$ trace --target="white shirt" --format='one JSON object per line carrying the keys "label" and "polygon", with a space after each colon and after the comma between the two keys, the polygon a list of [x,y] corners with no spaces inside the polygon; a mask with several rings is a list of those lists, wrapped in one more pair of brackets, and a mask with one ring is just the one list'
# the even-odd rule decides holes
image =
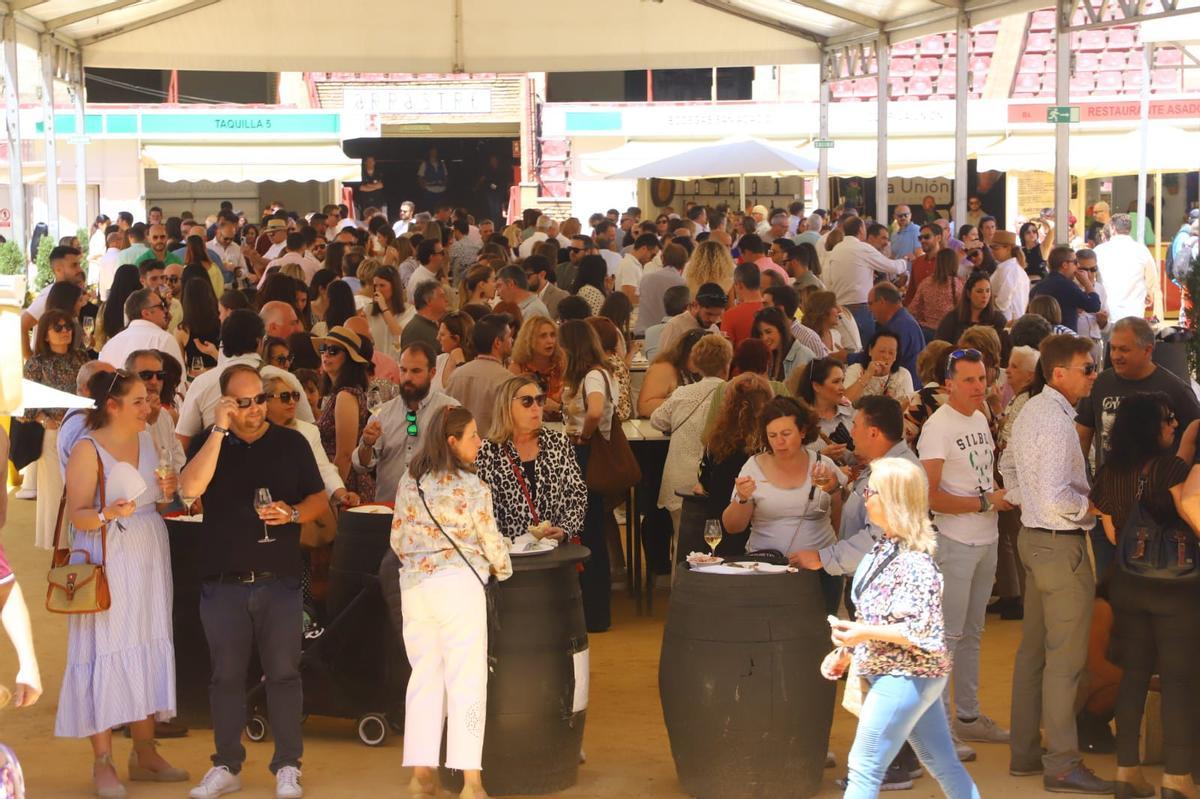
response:
{"label": "white shirt", "polygon": [[[1079,336],[1090,338],[1097,341],[1101,340],[1103,328],[1101,328],[1096,319],[1097,314],[1080,310],[1077,321],[1077,332]],[[1109,313],[1109,308],[1107,298],[1107,290],[1100,280],[1095,280],[1094,289],[1101,301],[1100,312]]]}
{"label": "white shirt", "polygon": [[100,260],[98,281],[100,299],[106,301],[116,272],[120,265],[119,260],[121,250],[114,247],[106,250]]}
{"label": "white shirt", "polygon": [[622,256],[615,252],[605,248],[600,248],[599,253],[604,259],[606,263],[608,276],[615,277],[617,273]]}
{"label": "white shirt", "polygon": [[1110,240],[1095,247],[1098,271],[1107,290],[1111,320],[1116,321],[1129,316],[1140,318],[1145,317],[1145,302],[1149,286],[1157,272],[1157,264],[1148,249],[1128,235],[1114,235]]}
{"label": "white shirt", "polygon": [[[311,449],[328,496],[332,496],[336,491],[346,488],[337,467],[329,459],[320,440],[320,431],[314,424],[297,418],[288,426],[302,434],[308,443]],[[297,407],[308,405],[303,395]]]}
{"label": "white shirt", "polygon": [[1028,275],[1014,258],[1010,258],[998,264],[990,280],[995,308],[1010,322],[1025,314],[1028,304],[1031,284]]}
{"label": "white shirt", "polygon": [[410,219],[400,219],[395,222],[392,227],[394,234],[398,237],[404,236],[409,230],[414,220]]}
{"label": "white shirt", "polygon": [[437,281],[437,276],[423,264],[417,267],[413,272],[407,284],[407,297],[410,304],[415,303],[415,293],[417,288],[422,282],[429,281]]}
{"label": "white shirt", "polygon": [[272,244],[264,254],[263,257],[269,262],[281,256],[285,250],[285,242],[281,242],[276,244]]}
{"label": "white shirt", "polygon": [[[931,415],[922,428],[917,447],[919,458],[923,460],[943,460],[939,489],[955,496],[977,498],[980,494],[993,492],[994,444],[986,418],[979,409],[968,416],[961,414],[947,402]],[[980,512],[947,514],[934,512],[934,522],[940,534],[957,542],[973,546],[989,545],[998,539],[998,516],[994,510],[986,513]]]}
{"label": "white shirt", "polygon": [[222,353],[215,368],[210,369],[196,377],[192,382],[182,405],[175,431],[180,436],[191,437],[196,436],[215,421],[215,407],[221,396],[219,381],[224,368],[237,364],[245,364],[258,368],[263,378],[281,377],[288,383],[290,390],[301,391],[301,400],[297,405],[297,418],[312,423],[316,421],[305,398],[304,390],[296,377],[290,373],[270,365],[262,366],[261,357],[255,352],[229,358]]}
{"label": "white shirt", "polygon": [[632,286],[637,294],[644,270],[643,266],[634,255],[630,254],[622,258],[618,265],[615,284],[618,291],[626,286]]}
{"label": "white shirt", "polygon": [[881,272],[892,277],[907,273],[908,265],[904,259],[889,259],[863,240],[849,236],[831,250],[826,273],[825,282],[828,290],[835,292],[839,305],[866,303],[869,292],[875,282],[874,273]]}
{"label": "white shirt", "polygon": [[235,242],[231,240],[227,247],[223,247],[220,243],[218,239],[214,237],[213,241],[207,242],[207,247],[220,256],[223,267],[227,271],[232,273],[237,266],[245,269],[246,265],[245,258],[239,245]]}
{"label": "white shirt", "polygon": [[99,360],[110,364],[116,368],[123,368],[128,355],[135,351],[145,349],[157,349],[176,359],[186,372],[186,364],[177,340],[173,335],[153,322],[143,319],[135,319],[130,322],[126,328],[107,342],[99,353]]}
{"label": "white shirt", "polygon": [[165,410],[160,410],[154,423],[148,423],[146,428],[152,438],[157,453],[161,454],[164,448],[169,448],[171,457],[171,465],[177,473],[182,469],[186,462],[186,456],[179,440],[174,433],[174,421],[169,413]]}
{"label": "white shirt", "polygon": [[28,313],[35,321],[39,321],[45,310],[49,292],[55,282],[51,282],[45,286],[36,296],[24,313]]}
{"label": "white shirt", "polygon": [[534,233],[519,245],[518,252],[521,258],[526,258],[532,255],[536,246],[549,238],[548,234],[539,231]]}

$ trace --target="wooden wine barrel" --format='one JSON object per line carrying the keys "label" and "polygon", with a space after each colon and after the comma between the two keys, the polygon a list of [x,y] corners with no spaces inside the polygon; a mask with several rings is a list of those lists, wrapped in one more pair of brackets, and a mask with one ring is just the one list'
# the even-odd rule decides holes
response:
{"label": "wooden wine barrel", "polygon": [[700,799],[762,799],[814,796],[820,785],[834,709],[835,685],[820,675],[819,664],[831,647],[819,578],[816,572],[737,576],[685,570],[673,587],[661,652],[659,674],[660,697],[677,772],[684,791]]}
{"label": "wooden wine barrel", "polygon": [[[484,786],[489,795],[539,795],[565,790],[576,783],[588,700],[588,640],[576,566],[591,554],[584,546],[565,544],[550,554],[512,558],[514,575],[500,584],[497,608],[501,624],[493,654],[496,660],[488,682],[488,701],[482,764]],[[461,772],[442,771],[443,785],[456,793],[462,788]]]}

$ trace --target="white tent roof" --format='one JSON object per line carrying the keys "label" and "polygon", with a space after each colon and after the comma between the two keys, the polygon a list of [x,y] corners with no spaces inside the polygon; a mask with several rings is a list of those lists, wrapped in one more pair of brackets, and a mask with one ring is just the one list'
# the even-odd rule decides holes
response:
{"label": "white tent roof", "polygon": [[278,181],[353,181],[360,177],[360,161],[347,158],[338,144],[300,144],[296,145],[272,143],[268,146],[240,143],[235,145],[169,144],[149,144],[142,147],[146,162],[157,167],[159,179],[169,182],[188,181],[248,181],[255,182]]}
{"label": "white tent roof", "polygon": [[[1137,173],[1141,149],[1140,131],[1136,130],[1122,132],[1081,132],[1070,136],[1069,153],[1072,175],[1083,178]],[[978,154],[977,170],[1054,171],[1055,137],[1051,134],[1008,136]],[[1185,172],[1200,169],[1200,133],[1153,121],[1149,128],[1147,155],[1147,172]]]}
{"label": "white tent roof", "polygon": [[779,175],[816,172],[817,161],[800,155],[797,150],[752,138],[733,138],[714,143],[701,143],[681,152],[677,152],[662,158],[653,159],[612,175],[613,178],[646,178],[657,177],[686,179],[738,175]]}
{"label": "white tent roof", "polygon": [[[81,48],[85,66],[192,70],[409,72],[414,73],[549,71],[635,69],[816,62],[819,45],[863,41],[887,32],[896,41],[954,28],[958,3],[945,0],[614,0],[599,6],[589,0],[527,0],[516,5],[484,0],[445,0],[433,4],[408,0],[359,0],[343,14],[318,0],[0,0],[0,11],[12,11],[21,27],[32,33],[51,33],[63,43]],[[1044,5],[1046,0],[966,0],[963,7],[977,19],[1019,13]]]}

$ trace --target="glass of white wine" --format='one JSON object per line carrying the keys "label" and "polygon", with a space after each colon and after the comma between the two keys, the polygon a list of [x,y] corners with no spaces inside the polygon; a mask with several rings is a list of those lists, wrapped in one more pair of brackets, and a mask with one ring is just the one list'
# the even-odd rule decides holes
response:
{"label": "glass of white wine", "polygon": [[[254,506],[257,511],[262,511],[272,506],[273,500],[270,492],[268,488],[263,487],[256,489],[254,500]],[[276,540],[270,536],[265,522],[263,522],[263,538],[259,539],[257,543],[270,543]]]}
{"label": "glass of white wine", "polygon": [[95,330],[95,316],[84,316],[82,322],[82,327],[90,345],[90,343]]}
{"label": "glass of white wine", "polygon": [[191,360],[190,367],[191,376],[194,377],[204,372],[205,370],[205,366],[203,357],[199,355],[194,355]]}
{"label": "glass of white wine", "polygon": [[[161,479],[165,479],[171,476],[174,472],[173,461],[170,446],[164,445],[158,449],[158,462],[155,468],[155,474]],[[169,502],[173,500],[174,496],[164,496],[162,501]]]}
{"label": "glass of white wine", "polygon": [[723,529],[720,520],[716,519],[708,519],[705,524],[703,536],[705,543],[709,546],[711,555],[715,556],[715,549],[721,542],[723,538]]}

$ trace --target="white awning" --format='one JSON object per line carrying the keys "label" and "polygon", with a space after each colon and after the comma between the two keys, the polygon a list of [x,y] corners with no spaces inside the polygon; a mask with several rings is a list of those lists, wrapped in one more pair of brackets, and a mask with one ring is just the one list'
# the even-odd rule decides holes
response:
{"label": "white awning", "polygon": [[[1135,174],[1139,171],[1141,147],[1140,133],[1137,129],[1124,132],[1072,133],[1068,146],[1070,174],[1082,178]],[[978,154],[977,170],[1026,171],[1054,172],[1055,137],[1051,134],[1011,135]],[[1200,170],[1200,132],[1181,129],[1175,126],[1152,121],[1150,125],[1147,164],[1147,172],[1184,172]]]}
{"label": "white awning", "polygon": [[275,143],[264,145],[246,143],[235,145],[149,144],[143,146],[143,159],[147,166],[157,166],[160,179],[167,182],[192,181],[230,182],[301,181],[357,181],[361,175],[359,160],[348,159],[337,144],[292,145]]}

